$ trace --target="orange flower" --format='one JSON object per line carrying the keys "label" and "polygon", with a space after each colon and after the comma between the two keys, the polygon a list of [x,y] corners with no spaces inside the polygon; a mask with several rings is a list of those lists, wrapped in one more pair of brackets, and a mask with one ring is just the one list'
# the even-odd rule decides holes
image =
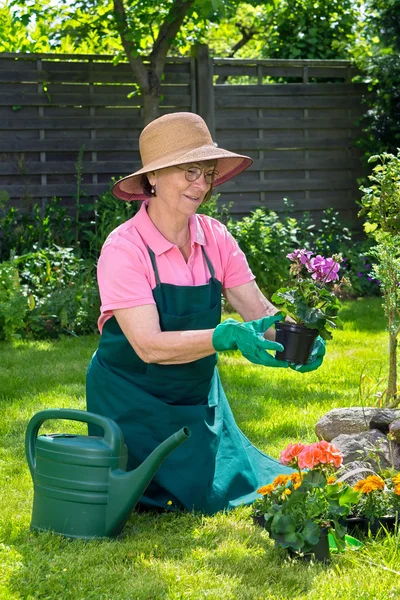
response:
{"label": "orange flower", "polygon": [[365,480],[360,480],[353,486],[353,490],[356,491],[361,491],[363,487]]}
{"label": "orange flower", "polygon": [[365,482],[361,490],[361,493],[370,493],[375,490],[378,489],[370,482]]}
{"label": "orange flower", "polygon": [[395,486],[394,491],[394,492],[396,495],[400,495],[400,484],[399,484]]}
{"label": "orange flower", "polygon": [[298,457],[298,463],[300,469],[311,469],[321,463],[322,453],[319,447],[315,443],[305,447]]}
{"label": "orange flower", "polygon": [[367,477],[367,481],[377,487],[375,489],[383,490],[385,486],[385,482],[384,481],[380,476],[376,475],[374,475]]}
{"label": "orange flower", "polygon": [[269,484],[267,485],[260,487],[262,488],[257,489],[257,493],[264,495],[270,495],[274,490],[274,486],[273,484]]}
{"label": "orange flower", "polygon": [[295,484],[301,482],[301,478],[299,473],[295,472],[296,473],[292,473],[289,477],[289,480]]}
{"label": "orange flower", "polygon": [[273,481],[273,484],[276,488],[277,487],[281,485],[286,485],[286,484],[288,481],[290,476],[288,475],[279,474]]}
{"label": "orange flower", "polygon": [[324,463],[333,464],[337,468],[341,466],[343,461],[343,455],[340,451],[335,445],[328,442],[324,440],[316,443],[316,445],[320,449],[322,454],[321,458],[321,462]]}
{"label": "orange flower", "polygon": [[353,488],[355,491],[359,491],[362,493],[369,493],[376,490],[380,490],[384,489],[385,483],[383,479],[377,475],[373,475],[366,478],[357,482]]}
{"label": "orange flower", "polygon": [[394,477],[393,478],[392,480],[395,485],[399,485],[400,483],[400,473]]}
{"label": "orange flower", "polygon": [[289,443],[287,447],[280,454],[280,461],[282,465],[287,465],[295,459],[302,451],[305,447],[304,444],[298,443],[295,444]]}
{"label": "orange flower", "polygon": [[327,480],[327,484],[332,484],[336,483],[337,479],[333,476],[330,476]]}

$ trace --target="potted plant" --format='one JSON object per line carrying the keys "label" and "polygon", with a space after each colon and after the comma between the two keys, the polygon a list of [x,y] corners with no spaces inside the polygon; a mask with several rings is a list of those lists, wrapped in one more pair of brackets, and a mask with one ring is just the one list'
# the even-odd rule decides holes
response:
{"label": "potted plant", "polygon": [[348,486],[337,481],[333,474],[342,464],[342,454],[334,445],[324,441],[308,445],[299,443],[289,444],[280,456],[280,462],[296,469],[292,475],[280,475],[270,484],[263,486],[257,490],[261,497],[254,502],[252,514],[254,522],[263,526],[275,543],[275,547],[284,548],[296,555],[314,553],[316,560],[327,560],[329,556],[328,534],[332,535],[338,549],[344,549],[346,529],[342,520],[350,513],[352,505],[358,500],[359,494]]}
{"label": "potted plant", "polygon": [[383,478],[379,475],[372,475],[359,481],[354,485],[353,490],[359,494],[358,502],[353,506],[351,514],[347,518],[346,523],[349,533],[357,529],[367,532],[368,528],[374,535],[382,527],[390,531],[394,529],[400,513],[400,473],[392,477]]}
{"label": "potted plant", "polygon": [[316,255],[305,249],[301,249],[287,255],[292,264],[289,271],[294,281],[291,286],[278,289],[272,296],[272,302],[282,306],[281,310],[284,315],[290,317],[294,322],[283,321],[276,323],[276,341],[284,345],[284,351],[275,353],[278,359],[297,364],[306,364],[309,360],[314,342],[319,334],[325,340],[332,338],[331,330],[343,327],[338,315],[341,304],[336,294],[341,286],[348,282],[344,277],[338,284],[339,277],[338,273],[342,256],[336,255],[326,258],[320,255]]}

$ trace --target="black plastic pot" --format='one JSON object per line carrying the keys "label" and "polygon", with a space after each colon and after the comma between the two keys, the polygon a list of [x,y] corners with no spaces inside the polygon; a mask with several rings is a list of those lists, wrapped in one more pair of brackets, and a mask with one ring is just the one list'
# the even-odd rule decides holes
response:
{"label": "black plastic pot", "polygon": [[276,342],[283,344],[284,351],[280,352],[276,352],[276,359],[283,360],[297,364],[307,364],[309,359],[314,342],[318,335],[318,330],[308,328],[304,326],[283,321],[285,322],[275,322],[276,334]]}
{"label": "black plastic pot", "polygon": [[319,542],[312,547],[307,553],[302,554],[289,550],[289,555],[294,558],[297,558],[302,560],[309,561],[313,559],[320,562],[329,562],[331,559],[329,543],[328,532],[328,528],[322,528]]}
{"label": "black plastic pot", "polygon": [[369,529],[372,535],[376,535],[381,528],[385,528],[387,531],[391,532],[395,530],[396,522],[396,516],[383,516],[378,518],[371,522],[367,519],[363,517],[348,517],[346,520],[346,524],[347,530],[350,535],[361,532],[368,535]]}
{"label": "black plastic pot", "polygon": [[264,515],[254,515],[252,516],[253,524],[257,526],[264,527],[265,522]]}
{"label": "black plastic pot", "polygon": [[347,532],[351,535],[359,533],[368,533],[368,526],[369,522],[367,518],[361,517],[347,517],[345,521]]}
{"label": "black plastic pot", "polygon": [[[330,561],[330,553],[328,533],[329,529],[325,527],[321,528],[320,541],[312,547],[307,553],[301,554],[290,549],[288,549],[288,553],[291,557],[307,561],[314,559],[321,562],[326,562]],[[263,515],[253,515],[252,517],[254,525],[265,528],[265,520]]]}
{"label": "black plastic pot", "polygon": [[386,529],[387,531],[392,532],[395,530],[396,521],[396,517],[392,516],[384,516],[374,520],[370,525],[371,534],[374,535],[382,528]]}

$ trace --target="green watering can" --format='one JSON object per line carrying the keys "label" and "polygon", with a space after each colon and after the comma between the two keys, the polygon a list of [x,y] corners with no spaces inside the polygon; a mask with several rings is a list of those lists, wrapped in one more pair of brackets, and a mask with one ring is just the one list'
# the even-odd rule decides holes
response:
{"label": "green watering can", "polygon": [[[138,468],[129,472],[125,471],[128,457],[121,429],[113,420],[93,413],[66,409],[51,409],[40,411],[29,421],[26,434],[26,454],[34,485],[34,495],[31,530],[50,530],[71,538],[115,537],[120,532],[133,509],[163,461],[171,452],[190,436],[190,430],[185,427],[171,436],[158,446]],[[103,429],[104,437],[98,437],[64,434],[38,435],[38,431],[43,422],[50,419],[66,419],[95,425]]]}

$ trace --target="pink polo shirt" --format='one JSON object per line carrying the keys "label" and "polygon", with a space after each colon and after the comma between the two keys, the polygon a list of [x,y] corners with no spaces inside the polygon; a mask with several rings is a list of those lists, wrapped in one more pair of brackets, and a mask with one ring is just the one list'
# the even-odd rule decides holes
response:
{"label": "pink polo shirt", "polygon": [[177,246],[167,240],[153,224],[147,213],[147,202],[143,202],[141,208],[135,216],[111,232],[103,246],[98,263],[97,272],[101,301],[101,313],[98,323],[100,334],[106,320],[113,316],[113,309],[133,307],[155,303],[152,291],[156,286],[156,279],[147,246],[154,252],[161,282],[181,286],[202,286],[210,280],[210,273],[201,249],[203,245],[215,271],[215,277],[221,282],[224,289],[238,286],[256,279],[249,267],[245,256],[232,236],[223,224],[213,218],[199,214],[191,216],[189,222],[191,238],[191,252],[187,264]]}

